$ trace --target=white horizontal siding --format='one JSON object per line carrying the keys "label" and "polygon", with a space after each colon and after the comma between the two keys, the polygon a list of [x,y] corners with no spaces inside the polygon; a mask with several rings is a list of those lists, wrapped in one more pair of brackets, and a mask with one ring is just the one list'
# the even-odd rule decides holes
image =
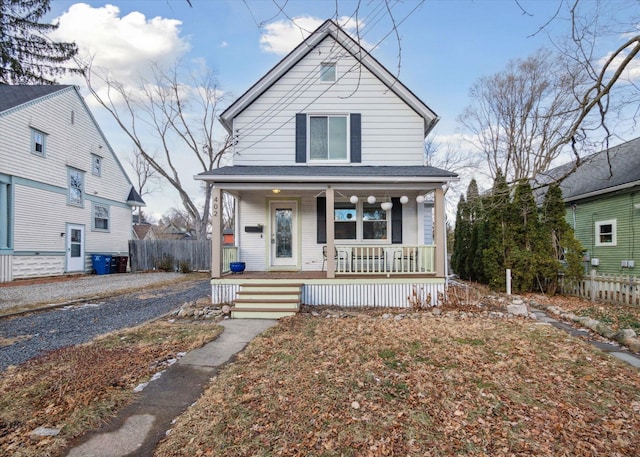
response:
{"label": "white horizontal siding", "polygon": [[14,250],[19,251],[53,251],[62,252],[66,251],[65,237],[60,234],[66,232],[66,223],[86,224],[86,209],[67,205],[66,200],[66,195],[28,186],[16,185],[14,193]]}
{"label": "white horizontal siding", "polygon": [[14,250],[18,251],[39,252],[66,252],[66,238],[60,234],[66,233],[67,224],[76,224],[85,226],[85,251],[89,253],[101,253],[119,255],[128,255],[128,241],[131,236],[131,209],[114,205],[109,206],[110,224],[110,232],[92,231],[93,206],[91,201],[85,200],[83,208],[66,204],[67,195],[29,186],[17,185],[15,189]]}
{"label": "white horizontal siding", "polygon": [[[243,195],[239,202],[239,220],[236,222],[239,224],[238,239],[235,244],[239,247],[238,254],[238,260],[246,263],[246,267],[247,271],[266,271],[266,266],[267,232],[268,216],[265,204],[265,198],[263,194],[251,194]],[[256,226],[261,223],[264,226],[263,233],[245,233],[245,226]]]}
{"label": "white horizontal siding", "polygon": [[[0,117],[0,172],[44,183],[67,188],[67,167],[71,166],[85,172],[85,193],[103,198],[125,202],[130,188],[130,183],[99,131],[90,115],[74,90],[67,90],[18,110],[13,111]],[[30,152],[32,127],[46,133],[46,157],[41,157]],[[92,153],[102,157],[102,175],[98,177],[92,174]]]}
{"label": "white horizontal siding", "polygon": [[[234,165],[282,165],[295,163],[295,114],[299,112],[325,114],[362,113],[362,165],[423,165],[424,120],[373,75],[331,40],[327,39],[304,58],[234,120],[234,128],[238,136],[234,159]],[[321,62],[337,59],[338,76],[345,76],[334,85],[318,82],[318,70]]]}

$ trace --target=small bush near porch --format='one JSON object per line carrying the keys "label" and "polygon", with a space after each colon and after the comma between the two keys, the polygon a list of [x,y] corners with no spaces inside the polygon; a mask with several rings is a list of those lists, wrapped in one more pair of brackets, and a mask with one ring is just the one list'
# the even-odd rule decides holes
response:
{"label": "small bush near porch", "polygon": [[254,340],[242,354],[216,378],[200,401],[180,418],[171,434],[158,450],[156,455],[259,456],[375,456],[398,455],[443,456],[455,455],[496,456],[525,455],[636,455],[640,444],[640,381],[637,370],[550,326],[530,320],[489,318],[433,317],[426,313],[408,313],[404,319],[349,311],[338,318],[314,317],[307,313],[283,320],[280,325]]}

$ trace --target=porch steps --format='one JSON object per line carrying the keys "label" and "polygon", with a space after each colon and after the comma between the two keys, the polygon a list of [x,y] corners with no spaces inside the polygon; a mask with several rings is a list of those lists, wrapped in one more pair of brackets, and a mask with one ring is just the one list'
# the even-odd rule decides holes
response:
{"label": "porch steps", "polygon": [[265,282],[261,283],[249,283],[241,284],[234,301],[234,305],[231,309],[231,318],[252,318],[275,319],[283,317],[296,315],[300,308],[301,294],[302,284],[283,283],[273,282]]}

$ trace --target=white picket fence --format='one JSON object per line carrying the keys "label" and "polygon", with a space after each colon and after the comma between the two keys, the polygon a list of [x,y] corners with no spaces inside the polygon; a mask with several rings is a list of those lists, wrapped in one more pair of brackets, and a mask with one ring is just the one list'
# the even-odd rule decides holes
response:
{"label": "white picket fence", "polygon": [[562,292],[568,295],[574,295],[589,300],[623,305],[636,306],[640,306],[640,278],[633,276],[597,274],[593,269],[590,274],[586,276],[579,282],[570,284],[566,283],[562,285]]}

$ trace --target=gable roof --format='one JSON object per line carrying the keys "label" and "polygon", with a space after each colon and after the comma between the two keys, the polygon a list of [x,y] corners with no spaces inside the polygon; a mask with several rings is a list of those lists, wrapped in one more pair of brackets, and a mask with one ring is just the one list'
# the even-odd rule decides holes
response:
{"label": "gable roof", "polygon": [[228,132],[232,134],[232,120],[266,91],[285,74],[327,37],[331,37],[373,74],[396,95],[424,119],[425,135],[435,126],[439,119],[435,112],[434,112],[369,53],[357,43],[354,39],[332,20],[327,20],[250,88],[230,105],[220,116],[220,121]]}
{"label": "gable roof", "polygon": [[68,85],[16,85],[0,84],[0,113],[40,98],[51,94],[60,91],[73,87]]}
{"label": "gable roof", "polygon": [[20,110],[28,104],[37,102],[46,97],[52,96],[56,96],[60,93],[67,91],[73,91],[77,96],[114,159],[125,178],[131,187],[126,202],[131,206],[146,206],[144,201],[134,188],[129,177],[111,146],[84,99],[81,95],[77,86],[71,85],[12,85],[0,83],[0,115],[8,115],[16,110]]}
{"label": "gable roof", "polygon": [[[565,177],[560,184],[565,202],[572,201],[625,189],[640,185],[640,138],[638,138],[591,155],[582,160],[577,169]],[[546,175],[560,177],[572,168],[575,161],[550,170]]]}

